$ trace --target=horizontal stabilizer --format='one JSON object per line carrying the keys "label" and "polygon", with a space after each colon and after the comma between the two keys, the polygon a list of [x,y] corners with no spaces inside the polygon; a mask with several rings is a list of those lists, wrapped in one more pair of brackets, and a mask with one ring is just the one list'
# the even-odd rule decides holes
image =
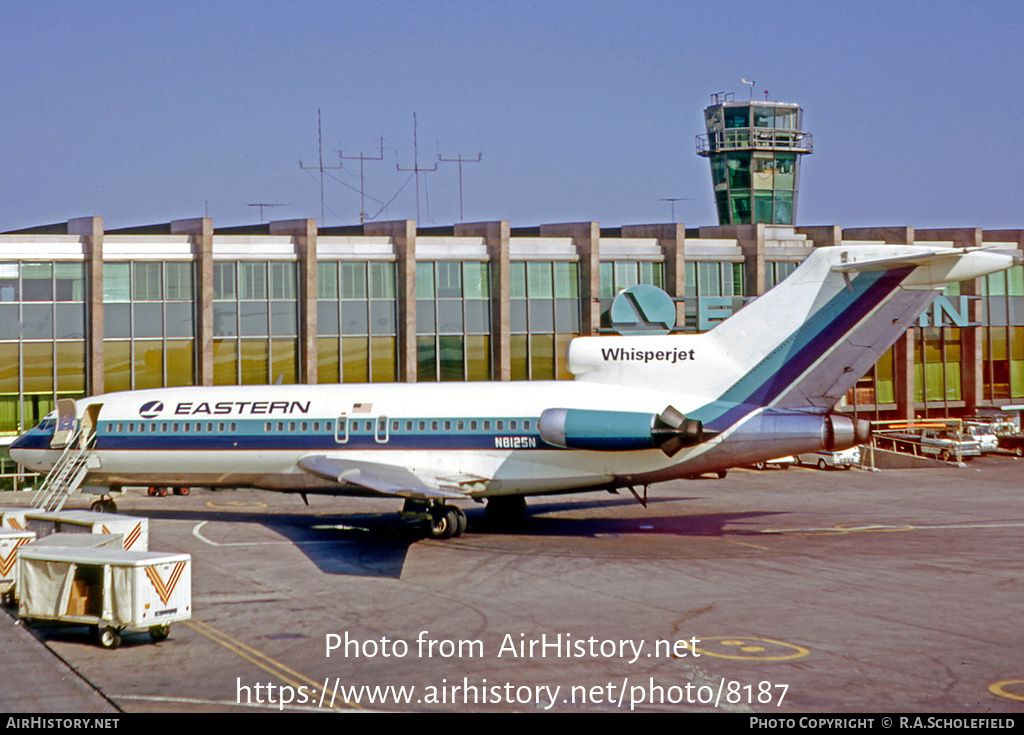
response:
{"label": "horizontal stabilizer", "polygon": [[344,459],[322,455],[307,455],[298,461],[299,468],[312,475],[343,484],[353,484],[385,495],[423,499],[464,498],[463,494],[443,490],[429,485],[408,469],[398,466],[366,461]]}

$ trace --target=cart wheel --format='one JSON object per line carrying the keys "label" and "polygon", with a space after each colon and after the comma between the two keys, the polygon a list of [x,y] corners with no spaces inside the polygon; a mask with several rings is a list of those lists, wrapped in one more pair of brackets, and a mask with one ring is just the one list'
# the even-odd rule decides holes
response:
{"label": "cart wheel", "polygon": [[149,635],[153,642],[160,642],[165,640],[168,638],[170,631],[170,625],[162,625],[149,628]]}
{"label": "cart wheel", "polygon": [[190,488],[186,487],[184,487],[180,489],[180,494],[183,496],[188,496],[190,493]]}
{"label": "cart wheel", "polygon": [[158,489],[157,493],[159,497],[166,497],[167,493],[167,489],[163,487],[162,487]]}
{"label": "cart wheel", "polygon": [[146,493],[150,496],[155,496],[157,493],[157,488],[153,487],[149,487]]}
{"label": "cart wheel", "polygon": [[106,503],[102,500],[95,500],[90,506],[90,510],[94,512],[106,512]]}
{"label": "cart wheel", "polygon": [[117,629],[108,626],[101,630],[98,640],[101,647],[112,650],[118,648],[121,642],[121,637]]}

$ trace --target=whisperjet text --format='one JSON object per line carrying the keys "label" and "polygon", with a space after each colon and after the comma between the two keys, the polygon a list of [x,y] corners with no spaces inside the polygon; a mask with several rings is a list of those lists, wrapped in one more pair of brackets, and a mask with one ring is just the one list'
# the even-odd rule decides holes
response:
{"label": "whisperjet text", "polygon": [[666,350],[641,350],[622,348],[602,348],[601,353],[604,361],[632,361],[648,363],[652,361],[665,362],[669,364],[675,364],[679,362],[695,360],[695,349],[683,350],[676,349]]}

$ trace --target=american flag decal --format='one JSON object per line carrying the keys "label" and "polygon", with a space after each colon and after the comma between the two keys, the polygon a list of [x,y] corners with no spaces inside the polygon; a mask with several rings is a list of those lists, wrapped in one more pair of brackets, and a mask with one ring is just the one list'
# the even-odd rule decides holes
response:
{"label": "american flag decal", "polygon": [[12,570],[17,559],[17,548],[31,540],[27,537],[16,541],[14,546],[7,556],[0,556],[0,577],[8,578]]}
{"label": "american flag decal", "polygon": [[186,561],[181,561],[174,564],[170,577],[167,583],[165,584],[156,567],[146,567],[146,573],[162,602],[167,603],[186,566]]}

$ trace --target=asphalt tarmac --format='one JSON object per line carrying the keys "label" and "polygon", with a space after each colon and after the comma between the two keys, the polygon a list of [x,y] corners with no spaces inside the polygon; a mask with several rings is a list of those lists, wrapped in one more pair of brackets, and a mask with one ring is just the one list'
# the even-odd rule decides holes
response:
{"label": "asphalt tarmac", "polygon": [[[984,457],[961,468],[875,472],[805,469],[733,470],[727,476],[653,485],[646,509],[629,496],[597,493],[529,499],[530,517],[514,532],[487,527],[482,506],[466,504],[469,528],[461,538],[435,542],[398,518],[395,501],[313,497],[307,507],[300,498],[244,489],[155,498],[135,492],[118,501],[119,512],[150,517],[150,549],[192,554],[193,620],[173,625],[169,640],[154,644],[146,634],[127,635],[118,650],[98,649],[84,628],[0,621],[0,639],[8,664],[0,695],[5,711],[232,712],[265,709],[337,711],[725,711],[785,715],[801,712],[948,712],[982,714],[1020,712],[1024,704],[1024,492],[1024,459]],[[10,666],[16,652],[47,663]],[[28,495],[3,495],[0,505],[27,504]],[[86,508],[88,499],[78,496],[67,507]]]}

